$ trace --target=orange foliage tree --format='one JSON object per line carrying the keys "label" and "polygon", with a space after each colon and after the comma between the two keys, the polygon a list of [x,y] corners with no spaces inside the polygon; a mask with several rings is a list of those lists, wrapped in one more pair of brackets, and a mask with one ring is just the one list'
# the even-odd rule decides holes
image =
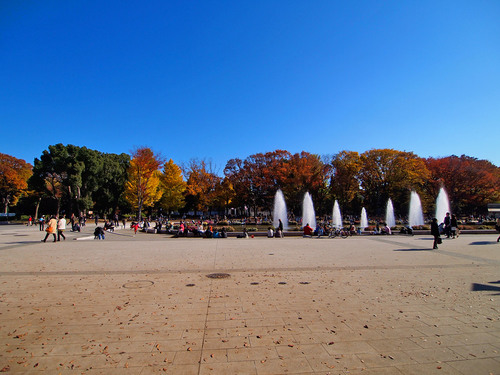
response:
{"label": "orange foliage tree", "polygon": [[304,195],[308,190],[316,199],[320,196],[321,189],[324,189],[328,167],[323,164],[318,156],[305,152],[293,154],[285,150],[274,150],[276,151],[251,155],[244,160],[238,159],[232,159],[227,162],[224,173],[231,183],[235,192],[235,204],[240,207],[249,206],[253,208],[254,213],[260,208],[267,209],[271,214],[274,195],[278,189],[282,189],[289,207],[293,211],[298,211]]}
{"label": "orange foliage tree", "polygon": [[3,212],[7,213],[9,205],[15,205],[20,196],[25,192],[28,186],[27,182],[32,173],[32,165],[22,160],[6,154],[0,153],[0,196],[2,200]]}
{"label": "orange foliage tree", "polygon": [[160,187],[160,173],[159,169],[163,166],[163,158],[157,154],[155,155],[151,149],[146,147],[141,147],[132,152],[132,159],[128,171],[128,179],[125,185],[124,197],[132,206],[138,210],[138,220],[142,215],[142,211],[143,207],[151,206],[160,199],[162,195],[162,191]]}
{"label": "orange foliage tree", "polygon": [[446,157],[426,159],[427,168],[430,170],[429,186],[430,194],[436,197],[441,186],[444,187],[448,194],[450,200],[452,211],[458,214],[487,214],[487,203],[498,202],[500,199],[500,168],[486,160],[481,160],[471,157],[463,155],[459,157],[454,155]]}
{"label": "orange foliage tree", "polygon": [[284,186],[287,173],[287,167],[284,162],[291,158],[291,154],[287,151],[281,150],[277,150],[272,152],[254,154],[249,156],[243,161],[239,159],[232,159],[227,162],[224,173],[231,183],[235,191],[236,197],[236,204],[241,207],[245,206],[253,208],[254,214],[256,214],[258,208],[263,208],[271,212],[273,198],[276,191]]}
{"label": "orange foliage tree", "polygon": [[282,189],[289,205],[290,209],[297,214],[301,214],[303,198],[306,192],[310,193],[316,205],[315,209],[317,213],[324,208],[325,198],[325,190],[329,176],[330,166],[323,163],[318,155],[311,154],[307,152],[303,151],[302,152],[294,154],[287,160],[285,160],[283,164],[285,172],[284,172]]}
{"label": "orange foliage tree", "polygon": [[186,206],[190,209],[202,211],[208,211],[214,207],[216,200],[217,192],[217,188],[222,179],[211,170],[212,165],[203,160],[200,161],[193,159],[185,169],[184,173],[187,177],[187,183],[185,192]]}

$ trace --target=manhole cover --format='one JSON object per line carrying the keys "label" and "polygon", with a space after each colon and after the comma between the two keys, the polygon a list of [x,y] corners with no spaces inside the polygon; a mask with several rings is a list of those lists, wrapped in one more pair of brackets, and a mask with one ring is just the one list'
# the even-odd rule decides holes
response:
{"label": "manhole cover", "polygon": [[229,278],[230,276],[230,274],[224,273],[212,273],[214,274],[210,274],[206,275],[206,277],[214,279],[220,279]]}
{"label": "manhole cover", "polygon": [[145,280],[137,280],[139,281],[134,281],[123,284],[122,288],[134,289],[145,288],[154,285],[154,283],[153,281]]}
{"label": "manhole cover", "polygon": [[288,284],[285,282],[278,282],[278,284],[283,285]]}
{"label": "manhole cover", "polygon": [[194,284],[186,284],[186,287],[193,287],[196,285]]}

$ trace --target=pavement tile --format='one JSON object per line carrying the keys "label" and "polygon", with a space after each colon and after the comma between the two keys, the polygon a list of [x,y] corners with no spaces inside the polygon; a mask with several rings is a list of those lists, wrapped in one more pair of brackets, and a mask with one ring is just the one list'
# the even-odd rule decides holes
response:
{"label": "pavement tile", "polygon": [[[386,367],[367,369],[357,370],[353,370],[348,372],[349,375],[400,375],[407,374],[396,367],[390,366],[391,367]],[[418,374],[420,375],[425,374],[428,374],[424,372],[422,372]]]}
{"label": "pavement tile", "polygon": [[420,364],[400,365],[396,367],[402,372],[400,373],[407,375],[423,375],[421,374],[430,375],[457,375],[457,370],[446,363],[430,363],[428,364]]}
{"label": "pavement tile", "polygon": [[483,358],[491,358],[498,357],[500,352],[499,348],[490,344],[479,344],[475,345],[459,346],[454,347],[454,346],[448,348],[461,356],[466,359]]}
{"label": "pavement tile", "polygon": [[246,348],[230,349],[227,350],[227,357],[228,361],[232,362],[245,361],[265,361],[271,359],[278,359],[279,356],[276,347],[244,347]]}
{"label": "pavement tile", "polygon": [[333,356],[341,354],[371,353],[378,353],[377,349],[375,348],[371,344],[372,341],[332,341],[322,345],[329,354]]}
{"label": "pavement tile", "polygon": [[257,370],[257,375],[285,374],[283,373],[293,374],[313,372],[313,370],[304,356],[299,358],[294,358],[272,359],[267,360],[263,362],[261,361],[255,362],[255,366]]}
{"label": "pavement tile", "polygon": [[389,351],[404,351],[408,350],[423,349],[416,342],[411,340],[411,338],[408,338],[403,338],[391,339],[375,340],[371,340],[366,342],[378,352]]}
{"label": "pavement tile", "polygon": [[319,344],[306,344],[302,345],[298,344],[291,344],[285,345],[276,346],[276,350],[279,356],[284,358],[305,356],[310,357],[314,357],[323,356],[328,354],[323,345]]}
{"label": "pavement tile", "polygon": [[459,360],[464,359],[464,357],[448,348],[441,348],[437,349],[433,348],[434,349],[427,349],[407,350],[405,351],[409,356],[412,360],[416,360],[418,363],[422,363],[437,362]]}
{"label": "pavement tile", "polygon": [[374,367],[389,367],[396,366],[402,364],[407,364],[416,363],[418,362],[405,352],[401,351],[392,351],[390,352],[383,352],[378,354],[368,353],[362,353],[356,354],[365,365],[367,368]]}
{"label": "pavement tile", "polygon": [[478,359],[457,361],[447,362],[451,367],[463,374],[488,374],[496,375],[500,374],[500,362],[490,358],[486,358],[484,359]]}
{"label": "pavement tile", "polygon": [[326,355],[315,357],[308,356],[307,359],[310,365],[315,372],[326,373],[330,372],[335,373],[338,371],[352,371],[356,369],[365,369],[366,367],[359,357],[354,354],[340,354],[335,356]]}
{"label": "pavement tile", "polygon": [[257,370],[254,361],[238,361],[240,362],[217,363],[203,364],[201,365],[199,374],[202,375],[206,374],[227,375],[238,375],[236,374],[246,375],[257,374]]}

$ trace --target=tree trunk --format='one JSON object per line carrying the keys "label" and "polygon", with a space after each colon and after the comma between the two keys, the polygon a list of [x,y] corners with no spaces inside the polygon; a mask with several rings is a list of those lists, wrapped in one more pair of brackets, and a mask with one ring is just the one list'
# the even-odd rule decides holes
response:
{"label": "tree trunk", "polygon": [[40,197],[37,202],[35,212],[35,220],[38,220],[38,214],[39,208],[41,201],[42,198]]}
{"label": "tree trunk", "polygon": [[59,197],[57,200],[57,206],[56,217],[59,217],[60,208],[61,204],[61,200]]}
{"label": "tree trunk", "polygon": [[9,201],[8,197],[6,197],[1,200],[3,200],[4,208],[4,213],[7,214],[8,212],[8,207]]}

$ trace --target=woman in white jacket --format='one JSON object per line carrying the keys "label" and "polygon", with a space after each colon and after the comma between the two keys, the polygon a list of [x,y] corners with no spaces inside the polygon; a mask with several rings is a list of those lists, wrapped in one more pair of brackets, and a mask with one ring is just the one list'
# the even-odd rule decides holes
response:
{"label": "woman in white jacket", "polygon": [[60,241],[60,237],[62,237],[65,241],[65,237],[63,233],[66,228],[66,221],[65,217],[60,217],[57,224],[57,241]]}

